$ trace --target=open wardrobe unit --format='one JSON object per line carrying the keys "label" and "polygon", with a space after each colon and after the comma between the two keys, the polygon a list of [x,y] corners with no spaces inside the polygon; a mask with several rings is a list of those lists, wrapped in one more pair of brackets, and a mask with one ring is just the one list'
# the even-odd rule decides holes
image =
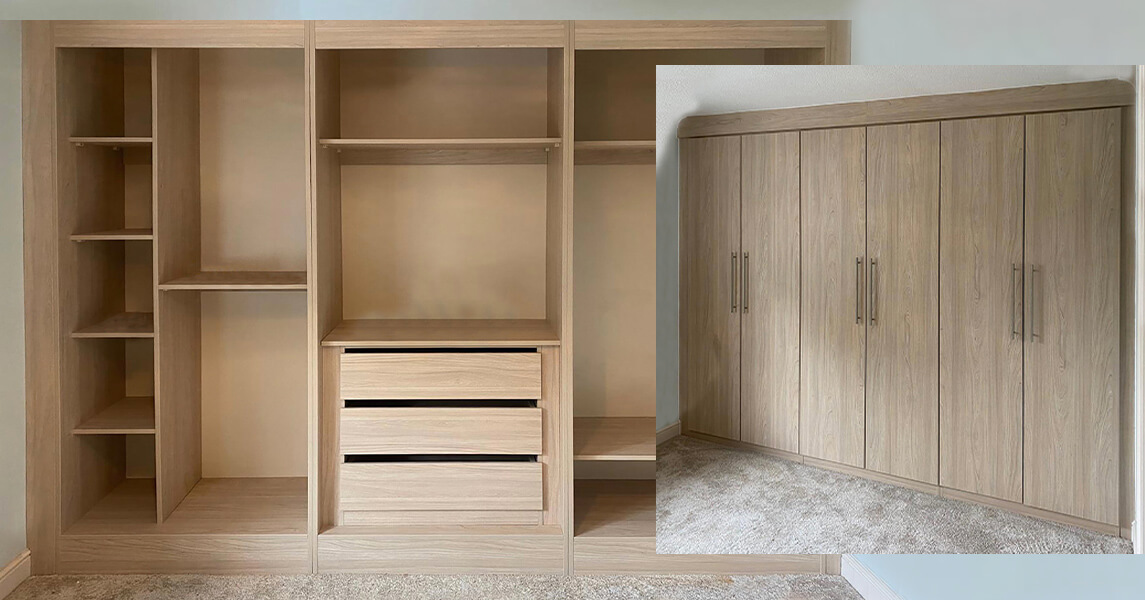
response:
{"label": "open wardrobe unit", "polygon": [[655,64],[816,64],[848,62],[849,23],[830,21],[502,21],[118,22],[26,22],[23,59],[28,399],[28,534],[34,573],[266,572],[517,573],[837,573],[838,556],[656,556],[655,551]]}
{"label": "open wardrobe unit", "polygon": [[1132,162],[1132,85],[1109,80],[686,118],[681,125],[681,402],[684,434],[746,447],[810,465],[1127,538],[1132,517]]}

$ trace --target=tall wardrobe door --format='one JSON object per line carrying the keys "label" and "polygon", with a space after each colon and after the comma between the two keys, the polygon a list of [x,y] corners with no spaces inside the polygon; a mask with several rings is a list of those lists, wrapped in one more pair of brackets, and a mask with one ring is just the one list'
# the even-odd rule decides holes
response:
{"label": "tall wardrobe door", "polygon": [[1022,116],[947,121],[941,124],[940,370],[939,375],[940,437],[940,485],[1019,503],[1022,499],[1022,351],[1023,180],[1024,120]]}
{"label": "tall wardrobe door", "polygon": [[1109,524],[1118,523],[1118,378],[1120,143],[1121,128],[1119,108],[1026,116],[1026,180],[1027,342],[1025,353],[1025,443],[1024,476],[1025,504]]}
{"label": "tall wardrobe door", "polygon": [[938,348],[939,122],[868,127],[867,205],[870,294],[867,314],[868,332],[866,426],[866,467],[872,470],[921,482],[938,483]]}
{"label": "tall wardrobe door", "polygon": [[683,418],[687,430],[738,441],[740,433],[740,246],[740,137],[681,139],[681,319],[682,389],[686,403]]}
{"label": "tall wardrobe door", "polygon": [[743,264],[741,328],[741,441],[791,452],[798,452],[799,404],[799,319],[800,303],[799,142],[799,132],[786,132],[742,137],[742,258]]}
{"label": "tall wardrobe door", "polygon": [[864,463],[864,383],[865,331],[863,321],[866,211],[865,158],[866,132],[862,127],[801,132],[801,267],[800,370],[800,452],[807,456],[862,467]]}

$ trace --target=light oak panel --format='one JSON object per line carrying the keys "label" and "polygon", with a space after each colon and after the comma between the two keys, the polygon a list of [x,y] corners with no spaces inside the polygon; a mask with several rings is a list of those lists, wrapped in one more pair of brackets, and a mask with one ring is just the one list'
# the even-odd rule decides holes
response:
{"label": "light oak panel", "polygon": [[746,136],[742,138],[741,235],[742,239],[741,388],[741,441],[790,452],[799,452],[800,328],[800,142],[798,132]]}
{"label": "light oak panel", "polygon": [[96,435],[121,434],[155,434],[155,422],[154,399],[150,397],[127,397],[115,403],[82,423],[73,430],[73,434]]}
{"label": "light oak panel", "polygon": [[933,484],[938,482],[938,350],[939,148],[940,126],[937,122],[873,127],[867,128],[867,224],[870,301],[867,307],[866,469]]}
{"label": "light oak panel", "polygon": [[548,320],[502,319],[365,319],[341,321],[322,341],[323,346],[354,348],[472,347],[513,347],[554,346],[560,343],[556,332]]}
{"label": "light oak panel", "polygon": [[304,21],[267,21],[218,20],[188,21],[112,21],[73,20],[53,22],[54,43],[60,47],[103,47],[124,48],[249,47],[253,48],[304,47]]}
{"label": "light oak panel", "polygon": [[658,49],[824,47],[827,41],[829,21],[698,21],[676,20],[579,20],[574,22],[575,47],[579,50]]}
{"label": "light oak panel", "polygon": [[506,462],[418,462],[346,463],[341,466],[339,487],[340,505],[343,511],[364,510],[513,510],[543,510],[542,464],[537,462],[510,461]]}
{"label": "light oak panel", "polygon": [[566,21],[468,21],[432,20],[422,21],[384,20],[357,20],[351,21],[319,20],[314,22],[315,46],[320,49],[350,48],[557,48],[566,46]]}
{"label": "light oak panel", "polygon": [[541,451],[541,408],[462,408],[430,407],[422,408],[392,407],[388,408],[345,408],[341,410],[340,435],[340,451],[344,454],[500,454],[539,455]]}
{"label": "light oak panel", "polygon": [[513,399],[536,400],[541,397],[542,373],[540,353],[531,352],[510,353],[344,354],[341,359],[341,391],[343,399],[401,400],[424,399]]}
{"label": "light oak panel", "polygon": [[71,574],[126,574],[139,573],[179,574],[188,573],[231,574],[297,574],[310,572],[308,540],[305,534],[290,535],[157,535],[71,536],[60,539],[59,572]]}
{"label": "light oak panel", "polygon": [[681,142],[681,363],[682,421],[685,429],[729,439],[740,439],[740,331],[739,302],[740,150],[740,138],[710,138]]}
{"label": "light oak panel", "polygon": [[359,528],[337,528],[318,536],[319,572],[444,574],[488,573],[560,575],[566,572],[565,557],[566,541],[559,528],[517,527],[502,526],[482,531],[469,531],[459,528],[406,532],[401,531],[354,534]]}
{"label": "light oak panel", "polygon": [[801,132],[801,264],[802,268],[800,338],[800,452],[805,455],[860,467],[864,465],[864,425],[866,334],[864,320],[866,233],[866,132],[862,127]]}
{"label": "light oak panel", "polygon": [[1014,502],[1022,501],[1022,410],[1023,346],[1022,313],[1024,154],[1024,116],[945,121],[941,125],[940,291],[939,458],[941,485]]}
{"label": "light oak panel", "polygon": [[574,459],[580,460],[627,461],[656,461],[655,428],[655,417],[576,417],[574,421]]}
{"label": "light oak panel", "polygon": [[536,526],[541,524],[541,511],[507,511],[457,510],[453,511],[431,510],[411,511],[344,511],[341,515],[341,525],[349,527],[406,526],[439,526],[443,524],[451,524],[469,526],[494,526],[498,525],[521,526]]}
{"label": "light oak panel", "polygon": [[1025,366],[1024,488],[1026,505],[1109,524],[1119,523],[1118,462],[1119,435],[1118,356],[1121,150],[1120,109],[1101,110],[1026,116],[1026,218],[1027,304]]}

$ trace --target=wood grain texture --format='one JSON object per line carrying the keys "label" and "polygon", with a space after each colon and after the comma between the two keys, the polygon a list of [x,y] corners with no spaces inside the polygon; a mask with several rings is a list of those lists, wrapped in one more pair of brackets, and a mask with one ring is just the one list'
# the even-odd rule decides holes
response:
{"label": "wood grain texture", "polygon": [[802,274],[800,336],[800,452],[805,455],[861,467],[864,463],[864,425],[866,334],[862,316],[865,304],[866,206],[866,131],[860,128],[801,132],[801,258]]}
{"label": "wood grain texture", "polygon": [[579,141],[574,143],[575,164],[580,165],[641,164],[655,164],[656,144],[655,140],[617,140],[615,141]]}
{"label": "wood grain texture", "polygon": [[341,513],[340,525],[351,527],[406,526],[437,526],[448,524],[471,526],[495,526],[499,525],[518,526],[536,526],[541,524],[541,511],[506,511],[460,510],[453,511],[431,510],[411,511],[345,511]]}
{"label": "wood grain texture", "polygon": [[75,20],[53,22],[55,46],[64,47],[163,48],[207,47],[230,48],[267,48],[304,47],[304,21],[253,21],[231,20],[207,21],[109,21]]}
{"label": "wood grain texture", "polygon": [[393,407],[389,408],[342,408],[339,428],[340,450],[343,454],[502,454],[541,455],[541,408],[459,408],[431,407],[421,408]]}
{"label": "wood grain texture", "polygon": [[267,271],[263,272],[247,271],[207,271],[167,280],[159,285],[159,289],[164,291],[177,290],[219,291],[226,290],[267,291],[307,290],[307,277],[305,272],[295,271]]}
{"label": "wood grain texture", "polygon": [[875,125],[961,118],[971,118],[1132,105],[1133,101],[1133,85],[1121,80],[1104,80],[1091,82],[1056,84],[953,94],[933,95],[797,108],[742,112],[719,115],[692,116],[683,119],[676,133],[681,138],[770,132],[802,129]]}
{"label": "wood grain texture", "polygon": [[681,234],[681,394],[682,422],[685,431],[695,431],[729,439],[740,439],[740,332],[738,255],[740,247],[740,139],[731,137],[682,141],[680,146]]}
{"label": "wood grain texture", "polygon": [[796,132],[747,136],[742,137],[742,233],[741,390],[741,441],[792,452],[799,452],[800,331],[800,134]]}
{"label": "wood grain texture", "polygon": [[575,537],[624,538],[637,538],[655,545],[656,499],[655,480],[578,480],[575,484],[575,501],[576,511],[574,533]]}
{"label": "wood grain texture", "polygon": [[368,319],[341,321],[322,341],[322,345],[352,348],[417,347],[515,347],[552,346],[559,345],[558,335],[547,320],[481,319]]}
{"label": "wood grain texture", "polygon": [[941,124],[940,293],[939,447],[940,485],[1019,503],[1022,499],[1022,422],[1023,332],[1021,328],[1022,300],[1024,160],[1024,116],[945,121]]}
{"label": "wood grain texture", "polygon": [[656,461],[655,430],[655,417],[576,417],[574,421],[574,460],[635,461]]}
{"label": "wood grain texture", "polygon": [[76,242],[93,241],[148,241],[153,239],[153,232],[151,228],[132,228],[128,229],[120,229],[72,234],[69,239]]}
{"label": "wood grain texture", "polygon": [[757,21],[617,20],[579,20],[574,22],[575,46],[577,50],[657,49],[746,48],[784,48],[823,47],[827,45],[829,21]]}
{"label": "wood grain texture", "polygon": [[114,148],[143,147],[149,147],[152,143],[152,137],[135,137],[113,136],[94,137],[88,136],[69,136],[68,141],[78,146],[104,146]]}
{"label": "wood grain texture", "polygon": [[66,574],[172,574],[195,573],[224,574],[297,574],[310,572],[307,536],[303,534],[287,535],[216,535],[146,535],[68,536],[60,540],[59,572]]}
{"label": "wood grain texture", "polygon": [[873,127],[867,128],[867,203],[868,263],[875,274],[869,283],[871,301],[867,308],[866,469],[934,484],[938,482],[938,330],[939,174],[940,126],[937,122]]}
{"label": "wood grain texture", "polygon": [[540,138],[493,138],[417,139],[355,139],[325,138],[317,140],[322,146],[337,150],[371,150],[375,149],[414,150],[493,150],[540,149],[556,147],[562,140],[558,137],[544,137]]}
{"label": "wood grain texture", "polygon": [[155,434],[155,422],[154,397],[127,397],[112,404],[73,429],[73,433],[79,435],[147,434]]}
{"label": "wood grain texture", "polygon": [[539,353],[460,353],[398,354],[344,354],[341,360],[340,371],[341,393],[343,399],[403,400],[420,399],[517,399],[536,400],[541,397],[542,378],[541,357]]}
{"label": "wood grain texture", "polygon": [[537,462],[416,462],[408,463],[393,462],[389,463],[346,463],[341,466],[339,490],[341,510],[361,510],[536,510],[543,510],[542,465]]}
{"label": "wood grain texture", "polygon": [[1118,455],[1119,446],[1118,355],[1121,149],[1120,109],[1101,110],[1026,116],[1026,262],[1038,273],[1027,272],[1027,343],[1025,351],[1025,447],[1024,474],[1025,504],[1108,524],[1119,524]]}
{"label": "wood grain texture", "polygon": [[496,573],[559,575],[566,572],[566,541],[559,528],[498,526],[495,531],[473,531],[458,527],[425,531],[405,532],[394,527],[392,532],[380,531],[371,533],[366,528],[338,528],[320,535],[318,540],[319,572],[439,574]]}
{"label": "wood grain texture", "polygon": [[79,329],[72,333],[72,337],[76,339],[95,339],[154,338],[154,319],[152,313],[125,312],[113,315],[94,324]]}
{"label": "wood grain texture", "polygon": [[414,21],[390,20],[359,20],[351,21],[319,20],[314,22],[316,49],[380,48],[557,48],[566,46],[568,24],[564,21],[461,21],[439,20]]}

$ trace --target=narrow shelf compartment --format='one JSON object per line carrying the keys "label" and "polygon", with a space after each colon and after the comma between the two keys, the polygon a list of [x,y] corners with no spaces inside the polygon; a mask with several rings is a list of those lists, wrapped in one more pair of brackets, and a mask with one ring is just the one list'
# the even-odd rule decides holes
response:
{"label": "narrow shelf compartment", "polygon": [[218,291],[227,290],[278,291],[307,289],[307,277],[304,271],[269,271],[263,272],[241,271],[211,271],[175,279],[159,285],[159,289],[167,291],[182,290]]}
{"label": "narrow shelf compartment", "polygon": [[73,136],[68,138],[71,143],[81,146],[86,145],[122,148],[129,147],[146,147],[151,145],[153,141],[151,137],[111,136]]}
{"label": "narrow shelf compartment", "polygon": [[485,138],[419,139],[415,138],[399,139],[366,139],[328,138],[320,139],[319,143],[327,148],[360,150],[379,149],[400,149],[407,150],[430,149],[448,150],[469,149],[541,149],[559,146],[561,137],[545,137],[543,138]]}
{"label": "narrow shelf compartment", "polygon": [[79,435],[155,434],[155,424],[154,397],[127,397],[113,404],[75,428],[72,433]]}
{"label": "narrow shelf compartment", "polygon": [[110,317],[98,323],[73,332],[72,337],[78,339],[119,339],[154,338],[154,324],[153,313],[137,312],[125,312]]}
{"label": "narrow shelf compartment", "polygon": [[621,140],[619,141],[578,141],[574,143],[574,163],[580,165],[614,165],[655,164],[656,144],[655,140]]}
{"label": "narrow shelf compartment", "polygon": [[359,347],[482,347],[559,346],[559,337],[546,320],[481,320],[449,319],[441,320],[369,319],[343,321],[323,339],[323,346],[354,348]]}
{"label": "narrow shelf compartment", "polygon": [[235,478],[201,479],[163,524],[156,523],[155,483],[153,479],[127,479],[99,502],[64,535],[154,534],[179,535],[211,534],[218,535],[306,535],[307,519],[307,486],[305,477],[288,478]]}
{"label": "narrow shelf compartment", "polygon": [[481,165],[498,164],[544,164],[548,162],[548,151],[560,144],[561,138],[555,137],[540,138],[465,138],[443,139],[340,139],[328,138],[318,141],[323,147],[335,150],[341,154],[340,161],[342,165],[380,165],[459,164]]}
{"label": "narrow shelf compartment", "polygon": [[146,241],[154,239],[153,230],[149,228],[128,228],[114,230],[100,231],[71,235],[70,239],[77,242],[92,241]]}
{"label": "narrow shelf compartment", "polygon": [[655,538],[656,506],[655,480],[576,480],[574,495],[574,537]]}
{"label": "narrow shelf compartment", "polygon": [[610,461],[656,461],[655,426],[655,417],[579,417],[574,419],[574,460]]}

